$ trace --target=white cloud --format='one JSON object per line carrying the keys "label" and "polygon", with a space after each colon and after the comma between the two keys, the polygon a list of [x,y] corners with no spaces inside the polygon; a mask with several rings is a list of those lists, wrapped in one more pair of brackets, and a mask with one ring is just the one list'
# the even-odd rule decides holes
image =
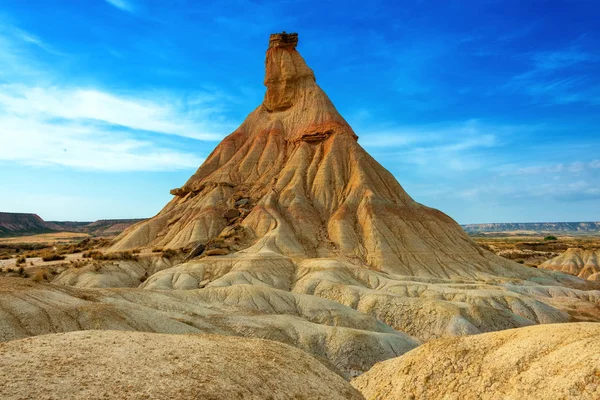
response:
{"label": "white cloud", "polygon": [[[561,163],[546,165],[537,165],[520,168],[513,171],[512,174],[519,175],[531,175],[565,173],[577,174],[592,169],[596,169],[600,168],[600,160],[594,160],[587,162],[580,162],[580,161],[568,163]],[[509,175],[512,173],[508,172],[503,175]]]}
{"label": "white cloud", "polygon": [[[204,104],[212,99],[209,95],[205,101],[200,96],[194,100],[196,112],[188,112],[189,103],[179,100],[173,96],[162,96],[157,94],[130,96],[121,96],[95,89],[81,88],[33,87],[17,84],[0,85],[0,107],[6,114],[20,116],[29,119],[48,119],[61,118],[69,120],[94,120],[114,125],[118,125],[133,129],[176,135],[201,140],[219,140],[230,126],[224,123],[216,123],[212,122],[210,126],[201,120],[210,120],[215,110]],[[143,97],[154,98],[148,101]]]}
{"label": "white cloud", "polygon": [[547,103],[560,105],[574,103],[600,104],[600,87],[593,75],[589,75],[589,69],[600,61],[600,57],[591,52],[583,51],[578,43],[573,43],[570,47],[549,51],[540,51],[532,53],[526,55],[530,68],[525,72],[515,76],[502,88],[511,91],[521,92],[531,97],[535,101],[541,103]]}
{"label": "white cloud", "polygon": [[445,171],[461,171],[474,170],[481,167],[482,161],[478,155],[479,150],[492,148],[502,145],[498,137],[503,135],[506,131],[521,129],[517,127],[488,125],[476,120],[469,120],[464,122],[441,125],[401,126],[376,133],[360,134],[362,144],[367,148],[376,151],[392,152],[399,163],[415,164],[423,168],[430,166],[436,166],[431,170],[443,173]]}
{"label": "white cloud", "polygon": [[17,162],[28,165],[56,165],[81,169],[112,171],[158,171],[196,168],[203,160],[191,153],[165,149],[150,141],[131,138],[127,132],[106,130],[93,124],[65,123],[56,124],[17,117],[0,116],[1,136],[3,145],[0,154],[0,160]]}
{"label": "white cloud", "polygon": [[[166,92],[111,92],[93,87],[80,87],[68,84],[50,85],[45,82],[56,82],[46,64],[40,63],[36,56],[42,50],[55,56],[67,57],[35,35],[0,21],[0,79],[6,83],[0,84],[0,161],[32,165],[58,165],[71,168],[113,171],[159,171],[198,167],[202,160],[188,150],[181,151],[174,140],[176,136],[200,140],[216,141],[235,128],[221,117],[222,95],[203,93],[180,95]],[[122,7],[130,3],[121,2]]]}
{"label": "white cloud", "polygon": [[104,0],[108,3],[115,7],[128,12],[134,12],[135,8],[133,4],[129,1],[123,0]]}

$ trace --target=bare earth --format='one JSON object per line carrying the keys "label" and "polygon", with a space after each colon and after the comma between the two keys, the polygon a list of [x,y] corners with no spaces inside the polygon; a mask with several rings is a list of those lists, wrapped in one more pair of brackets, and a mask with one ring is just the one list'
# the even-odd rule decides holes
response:
{"label": "bare earth", "polygon": [[395,400],[408,399],[465,399],[502,399],[506,400],[537,399],[570,399],[595,400],[600,398],[600,324],[596,323],[538,326],[465,337],[432,341],[398,358],[379,363],[368,372],[351,382],[368,400],[383,399]]}
{"label": "bare earth", "polygon": [[330,371],[307,354],[290,346],[271,341],[212,335],[171,335],[118,331],[84,331],[71,333],[41,336],[0,344],[0,380],[0,399],[11,399],[180,399],[192,398],[213,399],[362,399],[361,395],[344,380]]}

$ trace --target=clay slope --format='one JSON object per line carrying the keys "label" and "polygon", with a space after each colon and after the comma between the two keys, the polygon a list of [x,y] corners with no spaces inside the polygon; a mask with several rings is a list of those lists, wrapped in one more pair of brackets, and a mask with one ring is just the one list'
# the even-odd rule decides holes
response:
{"label": "clay slope", "polygon": [[361,374],[377,362],[397,356],[417,346],[419,341],[394,329],[373,317],[327,299],[256,285],[243,284],[186,291],[175,290],[163,291],[131,289],[84,289],[35,283],[16,278],[0,279],[0,342],[44,334],[85,330],[130,330],[173,334],[192,333],[220,334],[269,339],[292,345],[311,354],[333,371],[346,378]]}
{"label": "clay slope", "polygon": [[545,325],[465,337],[432,341],[398,358],[379,363],[368,372],[352,381],[353,386],[360,390],[366,399],[515,399],[600,399],[600,347],[597,342],[600,335],[600,323],[582,323],[577,324]]}
{"label": "clay slope", "polygon": [[0,344],[0,376],[2,380],[0,387],[0,397],[4,399],[182,399],[187,398],[212,399],[362,399],[361,395],[346,382],[304,352],[283,344],[259,339],[246,339],[215,335],[170,335],[117,331],[91,331],[42,336]]}
{"label": "clay slope", "polygon": [[263,103],[251,113],[238,129],[223,140],[183,187],[172,191],[175,196],[158,215],[127,230],[118,239],[112,250],[122,250],[145,246],[173,248],[190,248],[197,244],[207,244],[207,254],[224,254],[241,251],[246,254],[272,252],[297,259],[333,257],[390,273],[448,278],[499,275],[518,277],[529,277],[526,269],[486,253],[470,240],[457,223],[444,214],[413,201],[389,172],[379,164],[358,144],[356,135],[315,81],[314,74],[296,50],[297,35],[273,35],[266,57],[266,94]]}
{"label": "clay slope", "polygon": [[564,253],[541,264],[539,268],[558,271],[577,276],[584,279],[600,281],[600,250],[586,250],[578,248],[570,248]]}

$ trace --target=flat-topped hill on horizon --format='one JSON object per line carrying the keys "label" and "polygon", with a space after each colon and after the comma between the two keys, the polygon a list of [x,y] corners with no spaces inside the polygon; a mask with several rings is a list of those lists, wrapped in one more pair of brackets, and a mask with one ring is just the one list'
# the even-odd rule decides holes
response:
{"label": "flat-topped hill on horizon", "polygon": [[138,222],[143,221],[143,219],[106,219],[89,222],[85,221],[44,221],[39,215],[32,213],[22,213],[0,212],[0,237],[26,236],[44,233],[63,232],[70,232],[87,233],[91,235],[115,235],[121,232],[131,225]]}
{"label": "flat-topped hill on horizon", "polygon": [[466,232],[470,234],[501,233],[516,232],[535,234],[553,233],[568,234],[600,234],[600,222],[588,221],[580,222],[550,222],[530,223],[526,222],[498,223],[465,224],[461,225]]}

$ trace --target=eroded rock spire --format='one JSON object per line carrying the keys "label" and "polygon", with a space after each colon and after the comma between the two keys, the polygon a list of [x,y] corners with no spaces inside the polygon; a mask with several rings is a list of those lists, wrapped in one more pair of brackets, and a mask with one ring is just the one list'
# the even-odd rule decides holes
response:
{"label": "eroded rock spire", "polygon": [[266,56],[266,72],[264,84],[267,88],[267,90],[263,104],[267,110],[272,112],[285,110],[293,106],[303,90],[312,86],[315,86],[316,82],[313,71],[307,65],[303,58],[296,50],[296,46],[298,42],[298,34],[281,32],[270,36],[269,46]]}

